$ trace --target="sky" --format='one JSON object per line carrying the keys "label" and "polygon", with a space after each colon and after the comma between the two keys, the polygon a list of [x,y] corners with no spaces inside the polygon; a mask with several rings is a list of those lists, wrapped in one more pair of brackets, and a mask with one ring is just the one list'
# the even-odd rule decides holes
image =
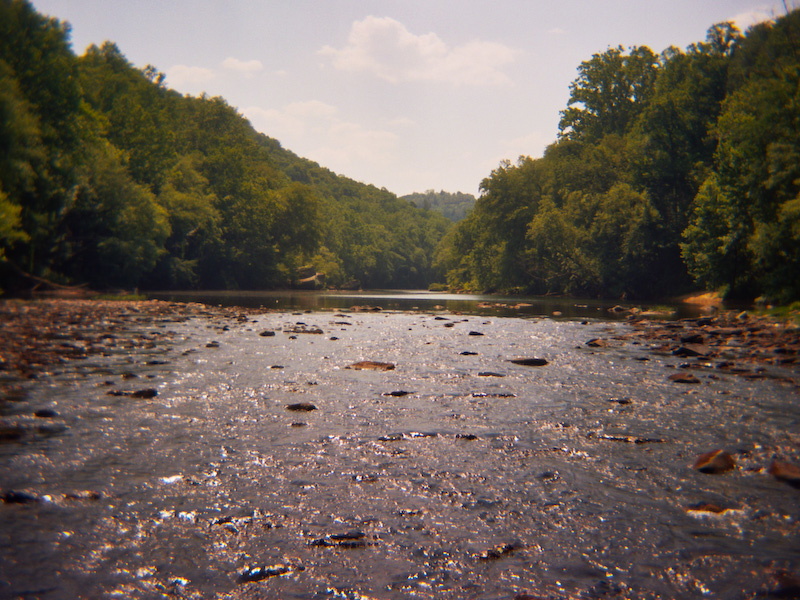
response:
{"label": "sky", "polygon": [[560,112],[567,106],[570,85],[581,62],[612,47],[648,46],[657,53],[673,45],[682,49],[704,39],[710,25],[731,20],[744,31],[749,25],[785,14],[784,2],[772,0],[31,0],[37,11],[70,23],[73,49],[80,56],[88,46],[112,40],[135,67],[154,66],[166,75],[166,85],[184,94],[221,96],[260,131],[280,141],[284,148],[345,176],[403,195],[430,190],[479,194],[480,183],[505,159],[516,161],[520,155],[540,157],[547,146],[557,140]]}

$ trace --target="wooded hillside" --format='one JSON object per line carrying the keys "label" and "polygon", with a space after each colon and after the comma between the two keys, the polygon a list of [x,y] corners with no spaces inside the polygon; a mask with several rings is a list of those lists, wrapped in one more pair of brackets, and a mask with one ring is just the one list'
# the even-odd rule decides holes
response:
{"label": "wooded hillside", "polygon": [[80,58],[70,50],[68,25],[37,13],[26,0],[0,1],[0,274],[4,288],[28,285],[21,272],[63,283],[85,283],[97,289],[118,287],[175,288],[237,288],[264,289],[295,284],[299,278],[321,271],[326,285],[362,285],[366,287],[420,287],[434,279],[431,255],[450,223],[441,214],[419,208],[389,192],[342,177],[281,147],[279,142],[259,133],[222,98],[182,96],[164,85],[164,76],[154,67],[134,68],[112,42],[92,47]]}
{"label": "wooded hillside", "polygon": [[722,290],[727,296],[756,297],[782,302],[800,298],[800,10],[770,23],[759,24],[742,36],[730,23],[711,26],[706,40],[683,50],[671,47],[658,55],[646,47],[612,47],[581,64],[566,108],[561,114],[560,137],[539,160],[526,157],[499,165],[481,184],[481,196],[470,215],[449,232],[437,255],[452,288],[635,297],[674,295],[691,287]]}

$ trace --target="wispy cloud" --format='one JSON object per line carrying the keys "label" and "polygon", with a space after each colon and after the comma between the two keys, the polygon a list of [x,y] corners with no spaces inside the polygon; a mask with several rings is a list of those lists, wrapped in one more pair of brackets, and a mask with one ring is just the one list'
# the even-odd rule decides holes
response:
{"label": "wispy cloud", "polygon": [[389,129],[372,128],[343,119],[335,106],[319,101],[311,101],[290,103],[279,109],[266,109],[255,106],[246,108],[242,112],[258,130],[277,139],[294,150],[340,173],[353,173],[355,168],[367,165],[380,166],[390,163],[397,145],[398,135]]}
{"label": "wispy cloud", "polygon": [[180,88],[187,85],[191,86],[208,82],[215,78],[215,73],[210,69],[179,64],[167,69],[166,74],[168,83],[173,87]]}
{"label": "wispy cloud", "polygon": [[245,61],[232,57],[228,57],[223,61],[222,65],[225,69],[237,72],[245,75],[246,76],[251,76],[263,70],[263,64],[258,60],[251,60]]}
{"label": "wispy cloud", "polygon": [[771,20],[775,18],[773,11],[767,8],[760,8],[738,14],[731,19],[731,20],[741,32],[746,32],[749,27],[762,22]]}
{"label": "wispy cloud", "polygon": [[330,58],[334,67],[344,71],[370,73],[384,80],[394,83],[413,81],[429,81],[468,85],[495,85],[509,83],[509,78],[502,68],[514,60],[517,51],[503,44],[476,40],[459,46],[450,47],[435,33],[417,35],[410,32],[402,23],[387,17],[382,18],[371,16],[352,24],[346,45],[339,49],[329,46],[323,47],[318,53]]}

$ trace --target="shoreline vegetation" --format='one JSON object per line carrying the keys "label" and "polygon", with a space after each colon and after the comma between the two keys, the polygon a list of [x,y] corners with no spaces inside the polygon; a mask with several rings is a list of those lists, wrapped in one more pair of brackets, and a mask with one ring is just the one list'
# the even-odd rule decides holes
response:
{"label": "shoreline vegetation", "polygon": [[391,191],[341,176],[282,147],[280,141],[259,132],[222,97],[185,96],[169,88],[157,66],[135,67],[112,41],[90,46],[80,57],[69,46],[69,24],[39,13],[28,0],[0,3],[0,107],[4,112],[0,138],[10,141],[0,166],[0,287],[13,294],[48,280],[58,285],[136,289],[278,289],[286,287],[357,289],[421,289],[436,281],[452,290],[616,298],[658,298],[699,288],[723,290],[723,297],[787,304],[800,298],[800,167],[797,128],[800,72],[796,44],[800,30],[800,9],[740,32],[732,23],[711,24],[705,39],[683,49],[611,46],[581,63],[560,121],[558,137],[538,159],[527,155],[504,161],[480,182],[480,198],[442,191],[399,197]]}

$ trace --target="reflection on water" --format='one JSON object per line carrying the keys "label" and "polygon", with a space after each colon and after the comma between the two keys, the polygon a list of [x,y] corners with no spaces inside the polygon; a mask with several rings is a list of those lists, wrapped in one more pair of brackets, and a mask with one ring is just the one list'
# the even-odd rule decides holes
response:
{"label": "reflection on water", "polygon": [[[800,460],[800,406],[789,368],[770,367],[770,377],[743,379],[729,370],[697,369],[698,385],[679,385],[668,379],[687,359],[617,339],[629,326],[619,322],[506,318],[444,313],[287,313],[134,322],[153,343],[122,353],[65,363],[48,377],[18,383],[29,400],[10,403],[8,417],[32,433],[19,441],[7,435],[0,446],[0,598],[177,598],[338,600],[473,599],[680,599],[792,597],[792,578],[800,568],[798,490],[765,472],[773,455]],[[736,455],[734,471],[706,475],[690,467],[695,456],[720,448]],[[42,432],[43,408],[51,408],[63,430]],[[395,366],[386,371],[349,369],[360,361],[383,361]],[[524,356],[548,360],[536,368],[509,362]],[[610,341],[606,349],[587,346],[594,337]],[[141,389],[155,389],[158,395],[117,394]],[[359,304],[391,298],[359,295]],[[776,588],[776,576],[790,582]]]}
{"label": "reflection on water", "polygon": [[[524,317],[552,316],[569,319],[624,319],[628,313],[611,311],[612,308],[621,304],[627,308],[649,308],[650,304],[623,303],[606,300],[593,300],[557,297],[533,296],[507,296],[441,293],[422,290],[322,291],[288,291],[202,291],[152,292],[147,295],[151,298],[184,302],[199,302],[215,305],[288,310],[339,310],[357,306],[378,306],[385,310],[398,311],[429,311],[439,309],[465,314]],[[661,318],[668,317],[680,318],[698,316],[699,308],[688,305],[665,301],[658,303]],[[664,313],[664,309],[672,310],[674,314]]]}

